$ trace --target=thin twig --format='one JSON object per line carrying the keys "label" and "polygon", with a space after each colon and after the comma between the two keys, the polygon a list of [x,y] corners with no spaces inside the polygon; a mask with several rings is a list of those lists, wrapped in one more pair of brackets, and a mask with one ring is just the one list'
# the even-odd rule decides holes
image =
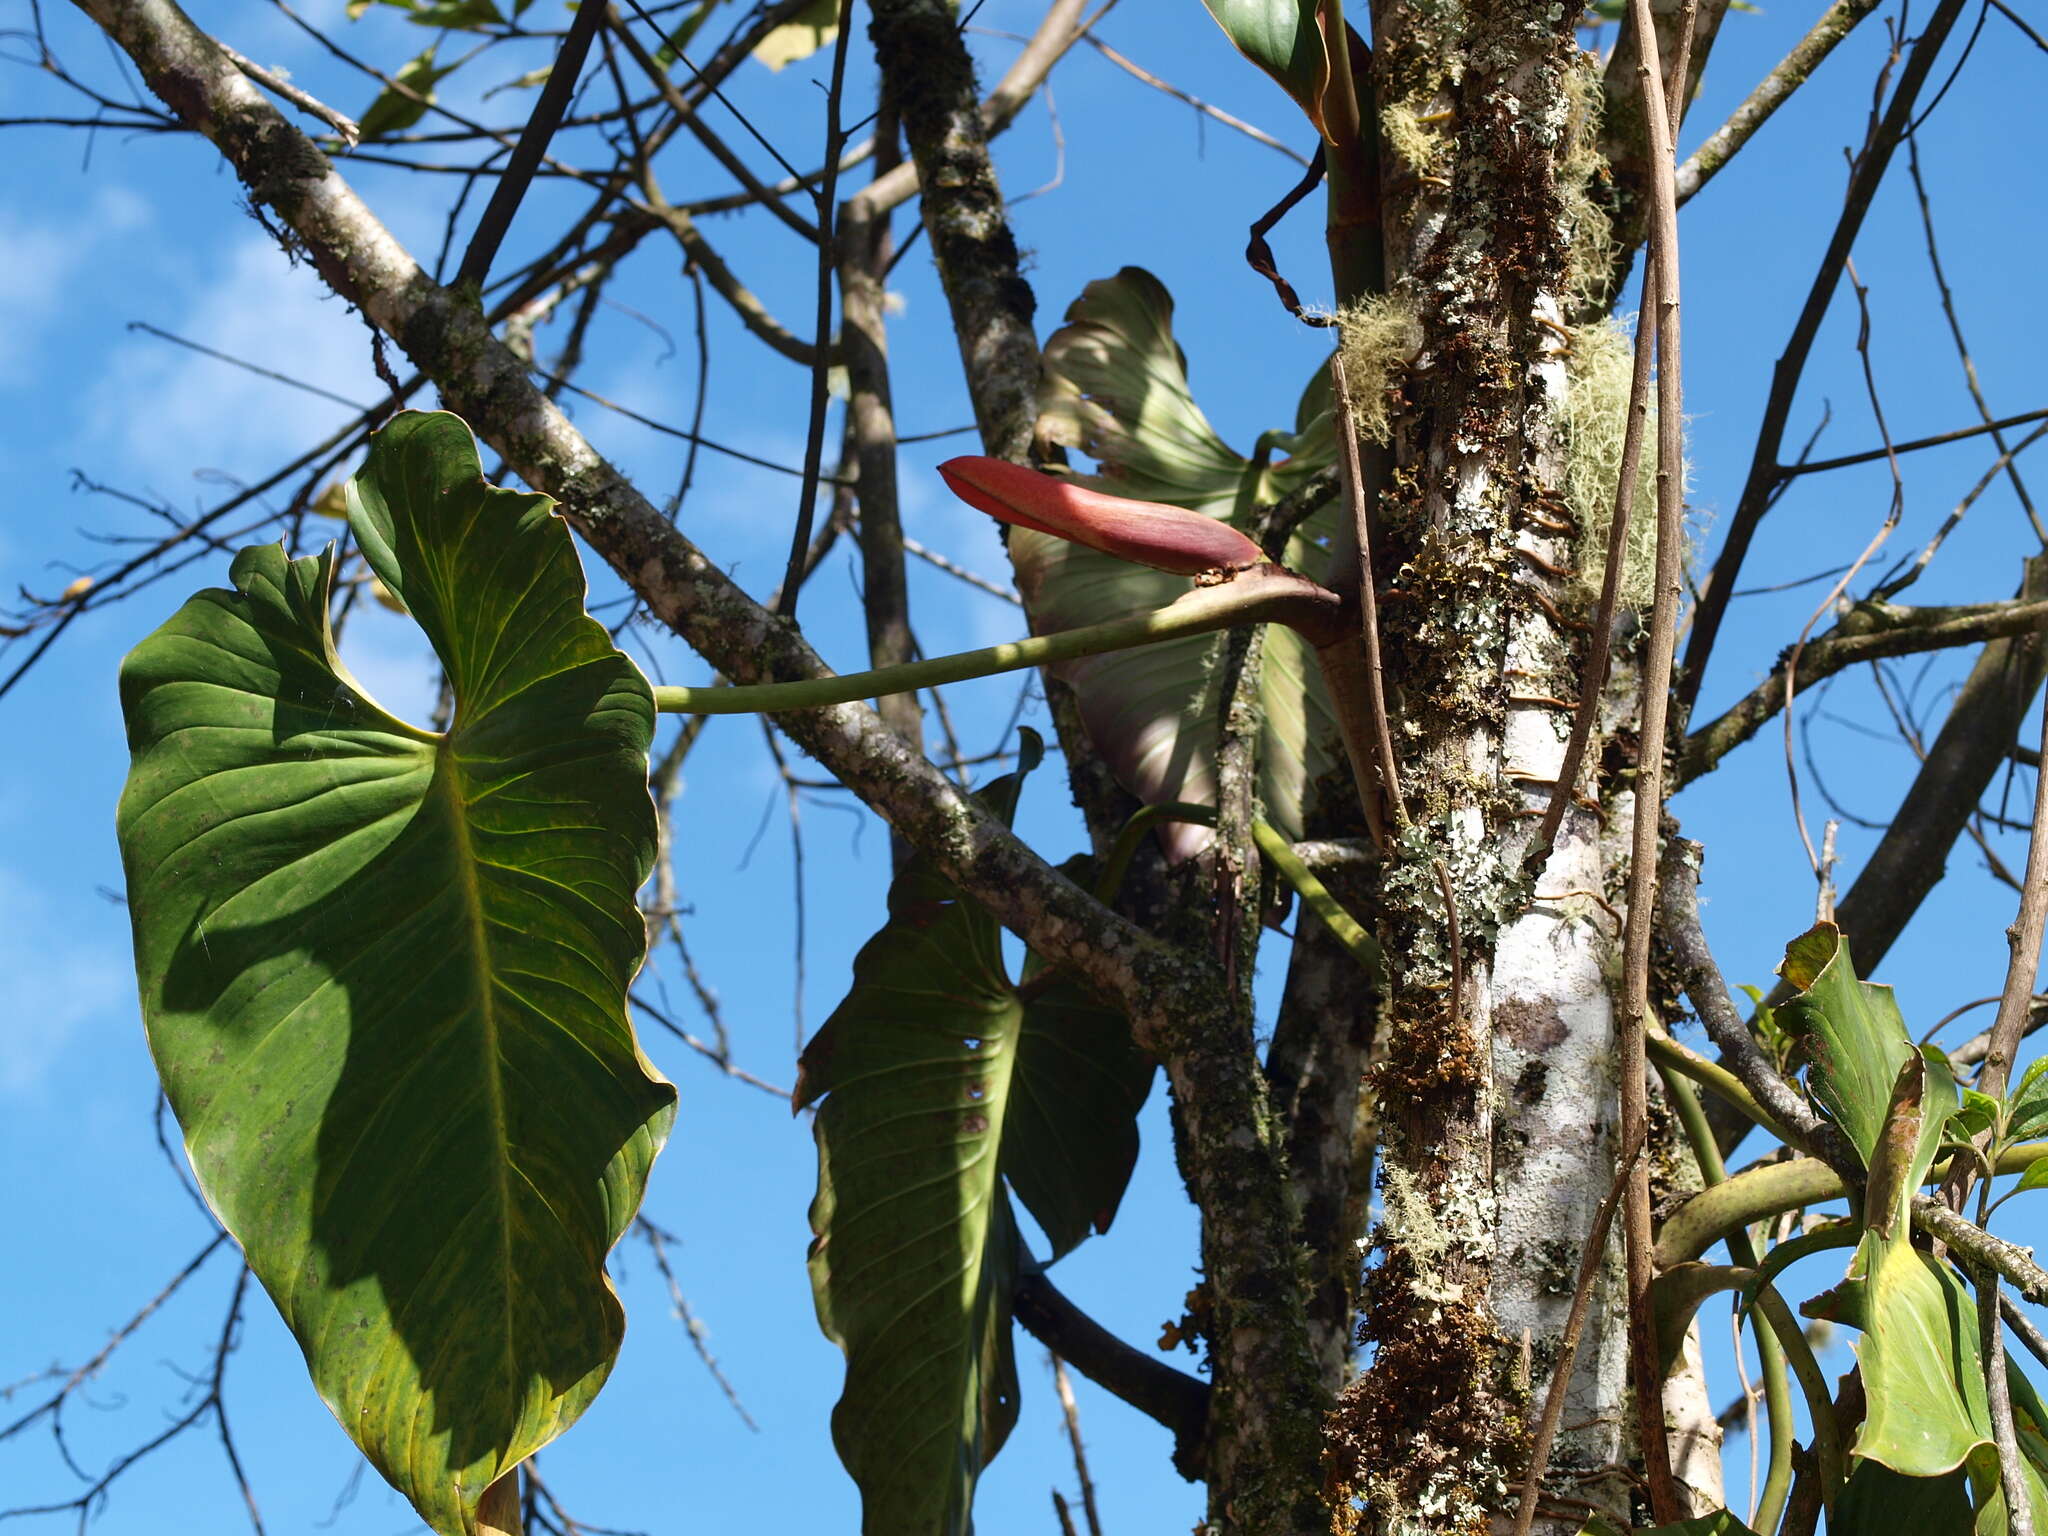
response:
{"label": "thin twig", "polygon": [[82,1385],[95,1377],[115,1351],[141,1328],[207,1261],[229,1238],[223,1230],[215,1234],[159,1291],[125,1322],[116,1329],[90,1360],[67,1375],[57,1390],[41,1403],[0,1428],[0,1441],[5,1441],[44,1417],[60,1413],[65,1400]]}
{"label": "thin twig", "polygon": [[702,1363],[713,1378],[742,1422],[757,1433],[760,1429],[708,1347],[708,1333],[684,1296],[668,1255],[667,1244],[678,1239],[641,1214],[635,1218],[634,1226],[647,1244],[654,1262],[667,1287],[675,1316],[683,1326]]}
{"label": "thin twig", "polygon": [[1774,368],[1771,387],[1745,483],[1727,527],[1726,536],[1695,611],[1679,688],[1680,708],[1688,712],[1696,701],[1730,596],[1757,529],[1787,474],[1779,461],[1786,427],[1804,370],[1851,249],[1897,145],[1911,121],[1917,96],[1964,4],[1964,0],[1941,0],[1907,61],[1892,98],[1857,161],[1845,198],[1844,208],[1785,348]]}
{"label": "thin twig", "polygon": [[1918,205],[1930,267],[1968,389],[1980,415],[2005,458],[2006,471],[2023,510],[2044,548],[2048,548],[2048,527],[2044,527],[2026,485],[2007,452],[2008,446],[2000,430],[1989,425],[1994,421],[1962,329],[1953,294],[1942,263],[1930,199],[1920,168],[1917,136],[1908,139],[1908,170]]}
{"label": "thin twig", "polygon": [[1627,542],[1633,510],[1647,416],[1653,352],[1653,326],[1650,318],[1657,309],[1656,273],[1652,267],[1643,274],[1643,304],[1638,319],[1630,393],[1626,412],[1623,449],[1617,478],[1602,585],[1580,687],[1580,697],[1564,757],[1549,804],[1525,857],[1525,867],[1537,871],[1548,858],[1574,794],[1598,718],[1600,700],[1608,678],[1621,584],[1627,560]]}
{"label": "thin twig", "polygon": [[2018,455],[2048,435],[2048,421],[2044,421],[2019,441],[2006,447],[1994,432],[1994,439],[2001,442],[2002,451],[1946,517],[1916,556],[1902,561],[1873,592],[1874,597],[1887,600],[1916,581],[1966,514],[2002,472],[2015,474]]}
{"label": "thin twig", "polygon": [[2030,1354],[2044,1367],[2048,1367],[2048,1339],[2010,1296],[2002,1294],[1999,1299],[2001,1314],[2006,1325],[2010,1327]]}
{"label": "thin twig", "polygon": [[1357,549],[1360,622],[1365,663],[1365,701],[1371,733],[1372,766],[1376,771],[1378,796],[1366,763],[1353,759],[1360,793],[1370,814],[1375,798],[1384,802],[1382,813],[1390,818],[1395,829],[1404,829],[1408,821],[1386,703],[1373,558],[1373,513],[1363,481],[1355,420],[1341,354],[1331,364],[1340,450],[1339,467]]}
{"label": "thin twig", "polygon": [[[1996,1270],[1983,1270],[1976,1275],[1980,1349],[1986,1381],[1986,1395],[2006,1507],[2008,1536],[2035,1536],[2032,1499],[2026,1463],[2022,1458],[2015,1431],[2001,1323],[2001,1286]],[[1990,1190],[1988,1184],[1980,1196],[1978,1218],[1980,1225],[1988,1216]],[[1970,1160],[1957,1158],[1958,1168]]]}
{"label": "thin twig", "polygon": [[[2009,953],[2007,974],[1976,1087],[1993,1098],[2003,1097],[2019,1042],[2028,1026],[2045,927],[2048,927],[2048,772],[2037,772],[2035,805],[2021,898],[2016,918],[2006,931]],[[1958,1158],[1945,1190],[1951,1209],[1960,1210],[1976,1175],[1970,1159]],[[2044,696],[2042,723],[2044,753],[2048,751],[2048,696]],[[1979,1147],[1989,1144],[1989,1130],[1979,1137]]]}
{"label": "thin twig", "polygon": [[1829,612],[1857,575],[1897,527],[1904,509],[1903,481],[1878,392],[1869,346],[1870,318],[1867,289],[1861,282],[1852,259],[1844,264],[1858,306],[1859,328],[1856,345],[1867,394],[1885,449],[1893,490],[1881,526],[1808,618],[1785,657],[1783,679],[1784,749],[1791,805],[1799,837],[1817,882],[1821,877],[1821,864],[1805,824],[1793,751],[1794,710],[1798,661],[1814,625]]}
{"label": "thin twig", "polygon": [[273,93],[335,129],[346,149],[353,149],[360,140],[360,128],[356,121],[324,103],[290,82],[287,78],[257,64],[222,42],[222,51],[244,74]]}
{"label": "thin twig", "polygon": [[1065,1429],[1070,1445],[1081,1494],[1085,1520],[1090,1536],[1103,1536],[1094,1486],[1089,1470],[1081,1436],[1078,1407],[1064,1363],[1058,1354],[1049,1351],[1056,1391],[1060,1401]]}
{"label": "thin twig", "polygon": [[1685,784],[1713,769],[1727,753],[1751,738],[1782,707],[1787,694],[1783,668],[1793,665],[1796,690],[1805,690],[1852,667],[1891,658],[1982,643],[1989,640],[2036,634],[2048,628],[2048,600],[2017,599],[2005,602],[1951,607],[1912,608],[1875,604],[1853,610],[1824,635],[1806,645],[1794,661],[1789,647],[1771,677],[1707,724],[1687,735],[1674,771],[1678,784]]}
{"label": "thin twig", "polygon": [[577,10],[534,108],[474,232],[456,275],[455,285],[473,284],[480,292],[498,250],[571,103],[593,38],[605,17],[605,6],[593,2]]}
{"label": "thin twig", "polygon": [[1266,146],[1276,150],[1306,168],[1310,160],[1279,139],[1149,72],[1098,37],[1088,33],[1081,39],[1094,47],[1104,58],[1143,83],[1189,105],[1198,112]]}
{"label": "thin twig", "polygon": [[1022,607],[1022,599],[1013,587],[1003,585],[961,566],[943,554],[906,535],[902,541],[904,551],[943,572],[985,593],[1014,606]]}
{"label": "thin twig", "polygon": [[1703,141],[1676,173],[1675,190],[1680,205],[1690,199],[1732,158],[1865,16],[1877,9],[1877,0],[1835,0],[1813,27],[1716,130]]}
{"label": "thin twig", "polygon": [[1774,472],[1777,479],[1784,481],[1815,473],[1821,473],[1951,444],[2048,419],[2048,409],[2036,409],[1972,426],[1823,460],[1804,459],[1792,464],[1781,466]]}
{"label": "thin twig", "polygon": [[784,619],[793,619],[801,586],[800,575],[811,538],[829,398],[830,359],[826,339],[831,333],[837,252],[835,200],[839,158],[844,140],[841,112],[850,32],[851,0],[838,0],[838,25],[826,102],[825,171],[817,198],[817,275],[811,391],[802,483],[778,612]]}
{"label": "thin twig", "polygon": [[1511,1536],[1530,1536],[1542,1479],[1547,1471],[1551,1448],[1559,1426],[1593,1288],[1606,1259],[1607,1238],[1614,1214],[1646,1143],[1639,1132],[1637,1139],[1623,1148],[1612,1183],[1596,1210],[1584,1243],[1569,1310],[1560,1340],[1552,1376],[1532,1441],[1529,1461]]}

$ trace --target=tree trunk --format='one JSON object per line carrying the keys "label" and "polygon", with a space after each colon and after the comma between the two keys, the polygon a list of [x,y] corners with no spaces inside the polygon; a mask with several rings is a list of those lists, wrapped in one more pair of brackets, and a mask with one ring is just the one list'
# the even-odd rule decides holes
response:
{"label": "tree trunk", "polygon": [[[1411,309],[1424,339],[1397,406],[1375,561],[1405,816],[1379,886],[1383,933],[1393,972],[1382,1063],[1376,1070],[1384,1221],[1374,1235],[1364,1305],[1371,1366],[1345,1393],[1330,1427],[1330,1473],[1374,1531],[1485,1532],[1512,1503],[1525,1471],[1529,1428],[1550,1382],[1585,1236],[1616,1171],[1615,1031],[1620,945],[1615,907],[1626,857],[1628,814],[1593,771],[1574,791],[1607,811],[1572,810],[1544,869],[1526,873],[1523,855],[1561,763],[1585,645],[1569,567],[1596,554],[1565,525],[1565,323],[1589,204],[1572,184],[1575,117],[1591,76],[1575,41],[1576,11],[1529,2],[1445,8],[1392,2],[1376,11],[1374,83],[1387,127],[1383,180],[1390,295]],[[1598,1278],[1552,1463],[1579,1499],[1626,1518],[1630,1445],[1619,1241]],[[1610,690],[1609,725],[1633,718],[1636,669],[1624,648]]]}

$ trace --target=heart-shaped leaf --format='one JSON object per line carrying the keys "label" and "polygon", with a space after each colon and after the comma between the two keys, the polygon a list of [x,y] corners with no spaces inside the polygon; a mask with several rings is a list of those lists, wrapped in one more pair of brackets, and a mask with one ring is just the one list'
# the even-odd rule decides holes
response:
{"label": "heart-shaped leaf", "polygon": [[[1335,460],[1322,370],[1304,396],[1293,434],[1269,434],[1265,447],[1291,456],[1272,465],[1242,457],[1223,443],[1190,395],[1185,357],[1172,336],[1172,298],[1152,274],[1129,266],[1113,277],[1090,283],[1046,346],[1038,432],[1097,459],[1101,474],[1077,482],[1115,495],[1178,506],[1224,522],[1283,495]],[[1219,740],[1217,687],[1223,636],[1203,636],[1065,663],[1059,674],[1074,688],[1090,738],[1122,782],[1143,801],[1214,804],[1214,763]],[[1307,785],[1336,764],[1334,716],[1313,653],[1294,632],[1275,626],[1267,630],[1261,679],[1261,793],[1268,819],[1291,836],[1300,837]],[[1036,630],[1048,632],[1161,608],[1190,590],[1190,581],[1021,528],[1010,534],[1010,553]],[[1313,539],[1329,535],[1336,511],[1328,508],[1307,522],[1287,552],[1289,566],[1308,567],[1318,559]],[[1172,858],[1198,853],[1214,834],[1190,823],[1167,823],[1158,833]]]}
{"label": "heart-shaped leaf", "polygon": [[1823,922],[1789,944],[1779,973],[1798,991],[1777,1010],[1777,1022],[1794,1035],[1807,1062],[1809,1089],[1847,1134],[1868,1167],[1876,1148],[1900,1070],[1915,1053],[1890,988],[1857,980],[1843,934],[1833,924]]}
{"label": "heart-shaped leaf", "polygon": [[[974,1483],[1015,1423],[1018,1391],[1011,1342],[1011,1286],[1021,1255],[1002,1180],[1005,1174],[1062,1251],[1113,1213],[1136,1152],[1135,1121],[1153,1070],[1130,1043],[1127,1023],[1058,978],[1028,1003],[1008,981],[996,923],[917,858],[891,884],[888,922],[855,957],[853,988],[803,1052],[796,1104],[818,1103],[819,1190],[811,1210],[810,1270],[821,1328],[847,1352],[846,1383],[832,1420],[839,1456],[860,1487],[868,1536],[952,1536],[969,1531]],[[1038,747],[1029,737],[1023,767],[981,791],[990,810],[1007,820]]]}
{"label": "heart-shaped leaf", "polygon": [[133,764],[117,815],[148,1040],[202,1189],[301,1342],[317,1391],[372,1462],[446,1536],[472,1531],[485,1487],[575,1421],[608,1375],[624,1325],[603,1261],[636,1209],[675,1098],[637,1049],[625,996],[645,943],[633,896],[651,866],[655,829],[645,770],[654,712],[650,687],[583,607],[585,586],[568,531],[546,498],[486,486],[469,430],[453,415],[404,413],[379,434],[349,496],[349,521],[372,568],[427,632],[454,688],[454,726],[442,736],[397,720],[373,703],[338,661],[327,619],[334,555],[289,561],[279,546],[245,549],[233,563],[234,590],[201,591],[127,657],[120,678]]}
{"label": "heart-shaped leaf", "polygon": [[[1026,971],[1026,989],[1037,993],[1026,1002],[1017,1066],[1002,1147],[1002,1172],[1051,1243],[1053,1261],[1067,1254],[1091,1232],[1108,1230],[1140,1151],[1137,1119],[1158,1068],[1131,1040],[1127,1019],[1067,975],[1042,976],[1034,959]],[[1090,879],[1093,861],[1081,859],[1062,867],[1075,879]]]}

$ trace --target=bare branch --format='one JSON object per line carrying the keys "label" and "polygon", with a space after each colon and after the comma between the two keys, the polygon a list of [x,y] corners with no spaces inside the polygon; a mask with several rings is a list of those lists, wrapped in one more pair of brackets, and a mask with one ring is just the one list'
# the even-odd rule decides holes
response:
{"label": "bare branch", "polygon": [[353,149],[360,138],[360,127],[354,120],[323,103],[282,76],[263,67],[223,44],[223,50],[243,73],[275,94],[335,129],[346,148]]}
{"label": "bare branch", "polygon": [[1202,1448],[1209,1411],[1210,1387],[1204,1382],[1117,1338],[1073,1303],[1039,1271],[1019,1275],[1012,1295],[1017,1323],[1089,1379],[1173,1432],[1175,1439],[1175,1466],[1190,1479],[1201,1475]]}
{"label": "bare branch", "polygon": [[1908,58],[1889,104],[1854,166],[1842,212],[1786,346],[1774,368],[1771,387],[1746,480],[1716,560],[1696,607],[1679,686],[1682,711],[1689,711],[1696,700],[1730,595],[1757,529],[1783,483],[1780,458],[1789,417],[1806,364],[1855,241],[1896,148],[1911,123],[1915,103],[1946,38],[1963,9],[1965,0],[1941,0]]}
{"label": "bare branch", "polygon": [[1677,172],[1676,189],[1679,203],[1689,200],[1734,156],[1864,17],[1876,9],[1877,0],[1835,0],[1814,26],[1715,132],[1699,145]]}
{"label": "bare branch", "polygon": [[[1859,604],[1831,629],[1799,650],[1794,679],[1799,692],[1854,666],[1883,659],[2036,634],[2048,628],[2048,600],[2015,600],[1991,604],[1913,608],[1881,603]],[[1688,735],[1675,774],[1681,786],[1712,770],[1727,753],[1747,741],[1785,705],[1784,677],[1772,676],[1711,722]],[[1782,673],[1790,648],[1774,667],[1774,674]]]}
{"label": "bare branch", "polygon": [[[898,448],[886,329],[884,279],[893,247],[889,212],[857,194],[840,208],[836,258],[841,310],[841,346],[847,369],[846,431],[849,456],[856,465],[863,604],[871,667],[891,666],[910,660],[913,650],[905,553],[898,494]],[[885,721],[911,741],[922,740],[922,717],[915,693],[895,695],[876,701]],[[888,113],[881,133],[877,177],[888,175],[900,161],[896,120]],[[899,842],[893,846],[899,862],[905,851]]]}
{"label": "bare branch", "polygon": [[[1645,1019],[1649,1016],[1650,943],[1656,917],[1665,782],[1666,734],[1679,603],[1683,595],[1684,471],[1679,245],[1673,177],[1673,145],[1689,82],[1685,73],[1696,17],[1690,0],[1681,7],[1673,57],[1675,100],[1667,100],[1658,31],[1650,0],[1630,0],[1629,13],[1639,57],[1634,63],[1645,141],[1644,173],[1649,183],[1649,253],[1657,308],[1639,323],[1655,329],[1658,403],[1657,524],[1653,605],[1641,661],[1640,748],[1633,801],[1623,956],[1623,1004],[1616,1030],[1620,1100],[1619,1132],[1624,1147],[1640,1147],[1647,1135]],[[1628,1297],[1627,1330],[1640,1445],[1648,1477],[1653,1514],[1665,1524],[1684,1514],[1667,1440],[1650,1297],[1653,1240],[1647,1168],[1632,1162],[1624,1182],[1622,1212]],[[1715,5],[1707,19],[1709,38],[1724,6]]]}
{"label": "bare branch", "polygon": [[[1987,421],[1979,425],[1823,460],[1807,460],[1781,467],[1777,472],[1778,479],[1784,480],[1890,458],[1896,455],[1946,445],[2048,419],[2048,410],[2034,410],[2009,417]],[[2011,459],[2007,456],[1996,462],[2001,470]]]}
{"label": "bare branch", "polygon": [[2023,1298],[2037,1304],[2048,1304],[2048,1272],[2034,1261],[2033,1250],[1997,1237],[1957,1213],[1939,1198],[1915,1194],[1911,1206],[1914,1225],[1940,1241],[1978,1267],[1994,1272],[2012,1285]]}

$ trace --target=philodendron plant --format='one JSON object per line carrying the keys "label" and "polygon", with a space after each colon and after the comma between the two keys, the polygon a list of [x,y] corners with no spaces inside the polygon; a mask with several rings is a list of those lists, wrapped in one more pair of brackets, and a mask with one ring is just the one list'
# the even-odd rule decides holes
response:
{"label": "philodendron plant", "polygon": [[[1018,528],[1188,583],[1162,607],[880,672],[773,685],[654,690],[591,617],[569,532],[546,498],[487,486],[469,430],[454,415],[405,413],[380,432],[346,496],[349,526],[371,572],[421,625],[447,673],[455,707],[445,732],[414,727],[379,708],[338,660],[329,623],[336,554],[293,560],[271,545],[236,556],[232,589],[200,592],[128,656],[120,680],[134,762],[118,816],[147,1034],[202,1191],[300,1342],[315,1388],[375,1467],[445,1536],[517,1529],[514,1469],[576,1420],[607,1377],[624,1329],[604,1259],[636,1212],[676,1097],[635,1043],[627,994],[645,942],[635,899],[655,847],[647,758],[656,711],[786,711],[1276,622],[1320,657],[1356,640],[1353,605],[1269,559],[1228,521],[976,457],[941,470],[965,501]],[[921,857],[896,874],[886,920],[855,961],[852,990],[803,1053],[796,1104],[814,1107],[820,1167],[810,1267],[821,1324],[849,1358],[834,1440],[862,1490],[867,1531],[965,1532],[976,1478],[1015,1420],[1018,1387],[1010,1344],[1016,1286],[1113,1219],[1137,1152],[1136,1117],[1156,1072],[1119,1013],[1033,955],[1013,978],[994,922]],[[1999,1097],[1960,1087],[1946,1055],[1913,1045],[1888,990],[1857,981],[1841,934],[1824,924],[1787,949],[1788,1001],[1756,1022],[1781,1071],[1805,1070],[1806,1115],[1838,1139],[1831,1164],[1796,1158],[1726,1178],[1688,1077],[1769,1126],[1783,1122],[1724,1070],[1665,1040],[1656,1055],[1711,1186],[1664,1221],[1653,1297],[1667,1361],[1705,1297],[1733,1290],[1759,1319],[1773,1447],[1758,1528],[1775,1528],[1792,1478],[1793,1379],[1807,1402],[1819,1498],[1856,1532],[2002,1532],[2011,1496],[2048,1522],[2048,1411],[1974,1317],[2003,1275],[2040,1300],[2048,1278],[1985,1232],[1992,1174],[2022,1172],[2016,1193],[2047,1182],[2048,1070],[2039,1064]],[[1803,1254],[1854,1245],[1848,1279],[1807,1309],[1860,1331],[1861,1405],[1835,1401],[1775,1281]],[[1292,853],[1285,831],[1256,822],[1258,846],[1364,966],[1382,968],[1377,947]],[[1112,898],[1135,840],[1163,820],[1205,824],[1206,806],[1169,802],[1141,816],[1102,864],[1073,860],[1067,873]],[[1751,1223],[1848,1194],[1852,1213],[1759,1248]],[[1007,822],[1039,753],[1027,731],[1017,769],[981,791],[986,811]],[[1973,1171],[1982,1190],[1973,1224],[1917,1191],[1935,1179],[1966,1191]],[[1025,1252],[1013,1195],[1053,1246]],[[1725,1511],[1686,1530],[1746,1530]],[[1734,1263],[1698,1262],[1720,1240]]]}
{"label": "philodendron plant", "polygon": [[[1791,1068],[1803,1065],[1808,1096],[1840,1138],[1836,1170],[1809,1159],[1768,1162],[1729,1179],[1682,1073],[1730,1093],[1671,1041],[1657,1053],[1708,1177],[1709,1188],[1667,1220],[1658,1243],[1657,1330],[1665,1361],[1675,1359],[1697,1307],[1715,1292],[1733,1292],[1760,1323],[1774,1459],[1756,1520],[1771,1531],[1787,1506],[1794,1427],[1788,1366],[1806,1405],[1816,1481],[1835,1530],[1878,1535],[1979,1536],[2011,1529],[1983,1342],[2003,1277],[2035,1301],[2048,1300],[2048,1278],[1984,1228],[1998,1204],[2047,1182],[2048,1118],[2048,1062],[2038,1062],[2008,1093],[1995,1097],[1960,1085],[1951,1058],[1934,1045],[1914,1045],[1889,987],[1858,981],[1841,930],[1824,922],[1788,945],[1780,972],[1791,994],[1778,1008],[1761,1007],[1756,1029]],[[1854,1248],[1845,1281],[1800,1307],[1807,1316],[1856,1329],[1860,1392],[1832,1398],[1807,1336],[1774,1286],[1794,1262],[1827,1248]],[[2003,1348],[1996,1365],[2011,1406],[2011,1458],[2038,1531],[2048,1524],[2048,1408]],[[1760,1250],[1757,1235],[1780,1232],[1779,1218],[1848,1193],[1850,1214],[1798,1222]],[[1921,1190],[1932,1182],[1966,1190],[1974,1178],[1980,1191],[1974,1224]],[[1709,1245],[1726,1240],[1734,1264],[1699,1263]],[[1996,1199],[1989,1180],[2012,1172],[2022,1176]]]}
{"label": "philodendron plant", "polygon": [[[229,589],[201,591],[129,655],[120,674],[133,765],[117,812],[147,1037],[202,1191],[301,1344],[315,1388],[370,1461],[446,1536],[515,1527],[512,1470],[574,1422],[605,1382],[624,1330],[604,1259],[635,1214],[676,1099],[634,1040],[627,993],[645,946],[636,893],[649,874],[657,835],[646,775],[656,711],[797,709],[1275,619],[1330,647],[1350,632],[1335,594],[1268,561],[1241,533],[1196,513],[1106,496],[991,460],[954,460],[945,475],[968,500],[997,516],[1196,578],[1187,594],[1156,610],[877,674],[753,688],[653,689],[585,609],[586,586],[567,527],[546,497],[486,485],[470,430],[452,414],[407,412],[383,429],[347,492],[347,522],[370,572],[423,629],[448,677],[454,708],[446,731],[424,730],[380,708],[340,662],[329,621],[338,557],[289,558],[278,545],[242,550]],[[1066,977],[1005,974],[994,924],[916,860],[897,876],[887,923],[857,961],[853,991],[804,1054],[798,1104],[817,1102],[821,1171],[812,1266],[822,1322],[849,1352],[849,1391],[836,1434],[869,1503],[870,1529],[954,1529],[1015,1408],[1008,1293],[1018,1259],[1005,1182],[1062,1253],[1112,1217],[1136,1152],[1135,1117],[1154,1073],[1120,1018]],[[965,1310],[898,1307],[904,1288],[965,1262]],[[907,1372],[948,1384],[887,1415],[864,1406]],[[1021,767],[982,796],[1005,819],[1037,754],[1027,747]],[[937,1000],[914,984],[941,972],[958,978]],[[938,1445],[929,1466],[890,1447]]]}

